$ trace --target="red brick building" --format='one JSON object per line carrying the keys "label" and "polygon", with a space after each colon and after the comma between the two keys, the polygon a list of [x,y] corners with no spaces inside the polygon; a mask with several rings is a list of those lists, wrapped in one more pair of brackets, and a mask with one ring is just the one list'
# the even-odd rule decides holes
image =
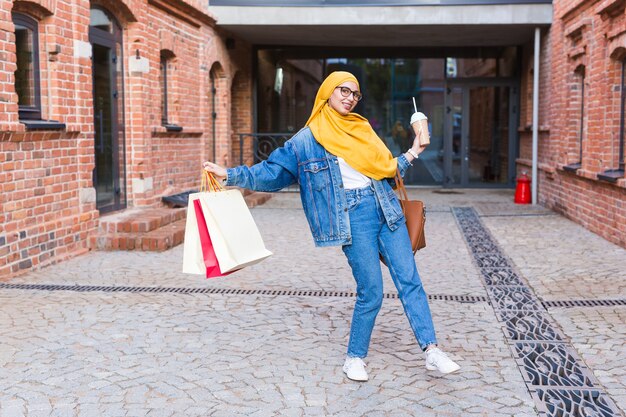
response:
{"label": "red brick building", "polygon": [[89,251],[89,241],[96,233],[101,214],[130,208],[161,205],[161,197],[197,187],[201,161],[214,159],[223,163],[232,151],[231,130],[250,131],[251,113],[250,50],[246,45],[221,34],[207,8],[207,2],[198,0],[104,0],[100,1],[50,0],[19,1],[1,0],[0,5],[0,257],[0,278]]}
{"label": "red brick building", "polygon": [[[624,0],[604,0],[553,1],[554,11],[552,25],[542,38],[542,60],[540,64],[540,90],[541,98],[539,122],[540,127],[539,146],[539,203],[555,210],[603,237],[626,248],[626,181],[624,170],[626,146],[625,142],[626,70],[626,21]],[[517,161],[519,170],[529,170],[531,157],[531,107],[532,60],[528,59],[523,72],[522,90],[527,93],[523,101],[520,128],[520,157]],[[532,52],[532,44],[526,49]]]}

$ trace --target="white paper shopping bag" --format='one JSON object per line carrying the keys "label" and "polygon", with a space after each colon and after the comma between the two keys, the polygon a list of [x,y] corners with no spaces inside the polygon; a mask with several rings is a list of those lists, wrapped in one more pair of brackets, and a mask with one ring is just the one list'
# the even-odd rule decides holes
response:
{"label": "white paper shopping bag", "polygon": [[206,267],[204,263],[203,254],[195,211],[193,201],[198,199],[199,195],[207,193],[194,193],[189,195],[187,211],[183,252],[183,273],[204,275],[206,271]]}
{"label": "white paper shopping bag", "polygon": [[199,193],[198,198],[200,202],[215,253],[219,263],[220,269],[223,273],[255,264],[272,255],[270,251],[266,249],[259,231],[240,191],[236,190],[228,190],[206,193]]}

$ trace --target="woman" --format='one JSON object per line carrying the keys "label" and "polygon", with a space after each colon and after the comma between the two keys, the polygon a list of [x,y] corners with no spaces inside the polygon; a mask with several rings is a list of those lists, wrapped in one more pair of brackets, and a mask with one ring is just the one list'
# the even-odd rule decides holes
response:
{"label": "woman", "polygon": [[366,119],[352,111],[362,97],[357,79],[351,73],[338,71],[329,75],[320,86],[311,115],[305,126],[280,148],[272,152],[267,160],[251,167],[243,166],[228,169],[209,162],[203,162],[204,168],[228,185],[263,191],[277,191],[298,181],[303,206],[316,246],[341,245],[352,271],[357,287],[357,297],[353,314],[347,356],[342,369],[350,380],[367,381],[368,377],[363,360],[367,355],[373,327],[383,299],[383,284],[379,253],[385,259],[412,329],[421,348],[425,353],[427,369],[448,373],[457,371],[460,367],[438,348],[427,298],[416,267],[409,237],[401,207],[390,183],[398,168],[401,176],[423,150],[416,136],[412,148],[395,159]]}

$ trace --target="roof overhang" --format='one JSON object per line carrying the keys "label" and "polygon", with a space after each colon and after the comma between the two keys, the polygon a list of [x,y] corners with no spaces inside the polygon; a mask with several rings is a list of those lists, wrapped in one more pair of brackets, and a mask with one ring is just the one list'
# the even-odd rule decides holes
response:
{"label": "roof overhang", "polygon": [[217,18],[217,25],[253,45],[275,46],[290,46],[421,47],[505,46],[522,44],[533,39],[534,27],[548,27],[552,22],[552,4],[515,4],[435,6],[288,7],[252,6],[210,6],[210,12]]}

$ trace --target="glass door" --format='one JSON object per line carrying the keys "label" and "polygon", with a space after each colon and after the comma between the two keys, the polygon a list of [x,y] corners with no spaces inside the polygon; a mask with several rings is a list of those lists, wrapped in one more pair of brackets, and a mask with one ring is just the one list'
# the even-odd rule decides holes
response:
{"label": "glass door", "polygon": [[93,173],[93,182],[96,193],[96,205],[100,212],[107,212],[126,208],[125,189],[125,161],[123,124],[121,118],[123,111],[121,94],[123,90],[121,82],[121,35],[119,27],[112,19],[108,13],[98,8],[93,8],[91,12],[90,39],[92,46],[92,64],[94,119],[94,144],[95,166]]}
{"label": "glass door", "polygon": [[446,180],[444,185],[449,186],[459,186],[464,183],[465,174],[464,176],[465,158],[462,149],[463,138],[464,136],[463,129],[468,124],[463,122],[463,104],[464,90],[460,87],[451,87],[446,90],[446,116],[444,132],[444,162],[446,174],[445,175]]}
{"label": "glass door", "polygon": [[98,208],[114,204],[115,196],[113,153],[113,138],[112,113],[111,72],[109,66],[111,49],[94,44],[93,49],[93,73],[94,105],[94,122],[95,160],[94,185],[96,189],[97,203]]}
{"label": "glass door", "polygon": [[514,162],[517,136],[516,137],[517,89],[509,83],[483,82],[451,82],[446,91],[445,149],[446,187],[512,187],[515,174]]}

